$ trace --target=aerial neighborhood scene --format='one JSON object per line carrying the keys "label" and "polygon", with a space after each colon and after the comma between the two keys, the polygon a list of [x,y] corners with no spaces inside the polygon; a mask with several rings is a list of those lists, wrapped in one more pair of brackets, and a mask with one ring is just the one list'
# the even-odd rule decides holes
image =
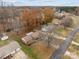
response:
{"label": "aerial neighborhood scene", "polygon": [[[39,0],[41,1],[33,0],[16,0],[12,1],[8,0],[0,0],[0,59],[79,59],[79,4],[78,6],[79,1],[77,0],[65,1],[67,0],[60,0],[59,2],[50,0]],[[68,1],[72,3],[67,3]]]}

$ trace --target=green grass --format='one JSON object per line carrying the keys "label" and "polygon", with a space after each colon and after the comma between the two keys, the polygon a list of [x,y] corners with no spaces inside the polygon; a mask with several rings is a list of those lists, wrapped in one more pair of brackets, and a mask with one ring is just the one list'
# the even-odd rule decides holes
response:
{"label": "green grass", "polygon": [[8,43],[4,41],[2,41],[0,39],[0,46],[2,46]]}
{"label": "green grass", "polygon": [[0,41],[0,46],[3,46],[9,43],[11,41],[7,40],[3,40],[5,41],[1,40]]}
{"label": "green grass", "polygon": [[76,34],[74,38],[74,41],[78,43],[79,43],[79,32],[77,33]]}
{"label": "green grass", "polygon": [[75,37],[77,38],[74,39],[75,42],[79,43],[79,35]]}
{"label": "green grass", "polygon": [[71,45],[68,50],[69,51],[72,53],[76,53],[77,56],[79,56],[79,46],[73,45]]}
{"label": "green grass", "polygon": [[78,51],[76,53],[79,57],[79,51]]}
{"label": "green grass", "polygon": [[21,40],[20,37],[16,36],[18,35],[14,35],[10,37],[12,38],[12,39],[16,41],[20,44],[21,48],[25,53],[27,55],[31,58],[29,59],[39,59],[35,53],[34,54],[33,49],[24,44]]}
{"label": "green grass", "polygon": [[71,59],[71,57],[66,55],[61,58],[63,59]]}
{"label": "green grass", "polygon": [[74,52],[76,51],[73,46],[71,46],[67,49],[69,50],[67,51]]}
{"label": "green grass", "polygon": [[58,34],[57,35],[65,37],[69,36],[68,35],[69,30],[67,30],[63,28],[59,28],[54,31]]}
{"label": "green grass", "polygon": [[59,28],[55,30],[60,33],[64,31],[64,29],[63,28]]}

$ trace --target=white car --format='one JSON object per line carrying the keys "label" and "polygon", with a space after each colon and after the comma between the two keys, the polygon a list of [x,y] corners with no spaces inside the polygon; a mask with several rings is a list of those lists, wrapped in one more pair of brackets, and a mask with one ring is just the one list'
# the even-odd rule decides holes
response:
{"label": "white car", "polygon": [[2,35],[1,33],[0,39],[3,40],[7,40],[8,38],[8,36],[7,35],[3,33]]}
{"label": "white car", "polygon": [[1,40],[7,40],[8,38],[8,36],[6,35],[2,37]]}

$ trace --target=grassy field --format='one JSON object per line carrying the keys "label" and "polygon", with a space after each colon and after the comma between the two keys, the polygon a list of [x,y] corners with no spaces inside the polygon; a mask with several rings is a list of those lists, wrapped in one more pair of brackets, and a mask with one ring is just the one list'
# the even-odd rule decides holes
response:
{"label": "grassy field", "polygon": [[4,46],[4,45],[8,44],[7,40],[5,41],[0,40],[0,46]]}
{"label": "grassy field", "polygon": [[74,40],[75,42],[79,43],[79,33],[77,33]]}
{"label": "grassy field", "polygon": [[70,31],[69,29],[59,28],[54,31],[58,34],[57,35],[65,37],[67,37]]}
{"label": "grassy field", "polygon": [[71,45],[68,49],[68,51],[70,51],[72,53],[76,53],[77,56],[79,56],[79,47],[75,45]]}
{"label": "grassy field", "polygon": [[61,58],[63,59],[70,59],[72,58],[66,55]]}
{"label": "grassy field", "polygon": [[0,40],[0,47],[5,45],[11,42],[13,40],[8,39],[6,40]]}
{"label": "grassy field", "polygon": [[40,59],[49,59],[49,58],[51,55],[56,49],[54,47],[50,47],[48,48],[45,42],[41,41],[40,41],[36,43],[31,46],[33,49],[34,53],[36,53]]}
{"label": "grassy field", "polygon": [[79,51],[76,52],[77,56],[79,56]]}

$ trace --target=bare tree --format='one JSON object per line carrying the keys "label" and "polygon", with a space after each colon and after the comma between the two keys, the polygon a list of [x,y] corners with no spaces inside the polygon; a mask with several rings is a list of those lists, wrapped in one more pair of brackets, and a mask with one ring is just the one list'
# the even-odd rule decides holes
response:
{"label": "bare tree", "polygon": [[5,25],[4,27],[5,18],[4,7],[4,2],[2,0],[0,1],[1,7],[1,11],[0,18],[1,24],[3,28],[3,31],[5,31]]}
{"label": "bare tree", "polygon": [[17,10],[16,12],[16,7],[15,9],[13,3],[7,4],[9,3],[6,3],[3,1],[0,2],[1,4],[1,9],[2,13],[1,11],[0,16],[2,27],[5,29],[3,30],[4,32],[14,30],[15,31],[19,31],[20,25],[20,18],[16,15],[19,14]]}
{"label": "bare tree", "polygon": [[71,17],[67,16],[65,16],[61,21],[61,25],[65,26],[64,27],[64,28],[71,27],[72,27],[73,23],[73,21]]}

